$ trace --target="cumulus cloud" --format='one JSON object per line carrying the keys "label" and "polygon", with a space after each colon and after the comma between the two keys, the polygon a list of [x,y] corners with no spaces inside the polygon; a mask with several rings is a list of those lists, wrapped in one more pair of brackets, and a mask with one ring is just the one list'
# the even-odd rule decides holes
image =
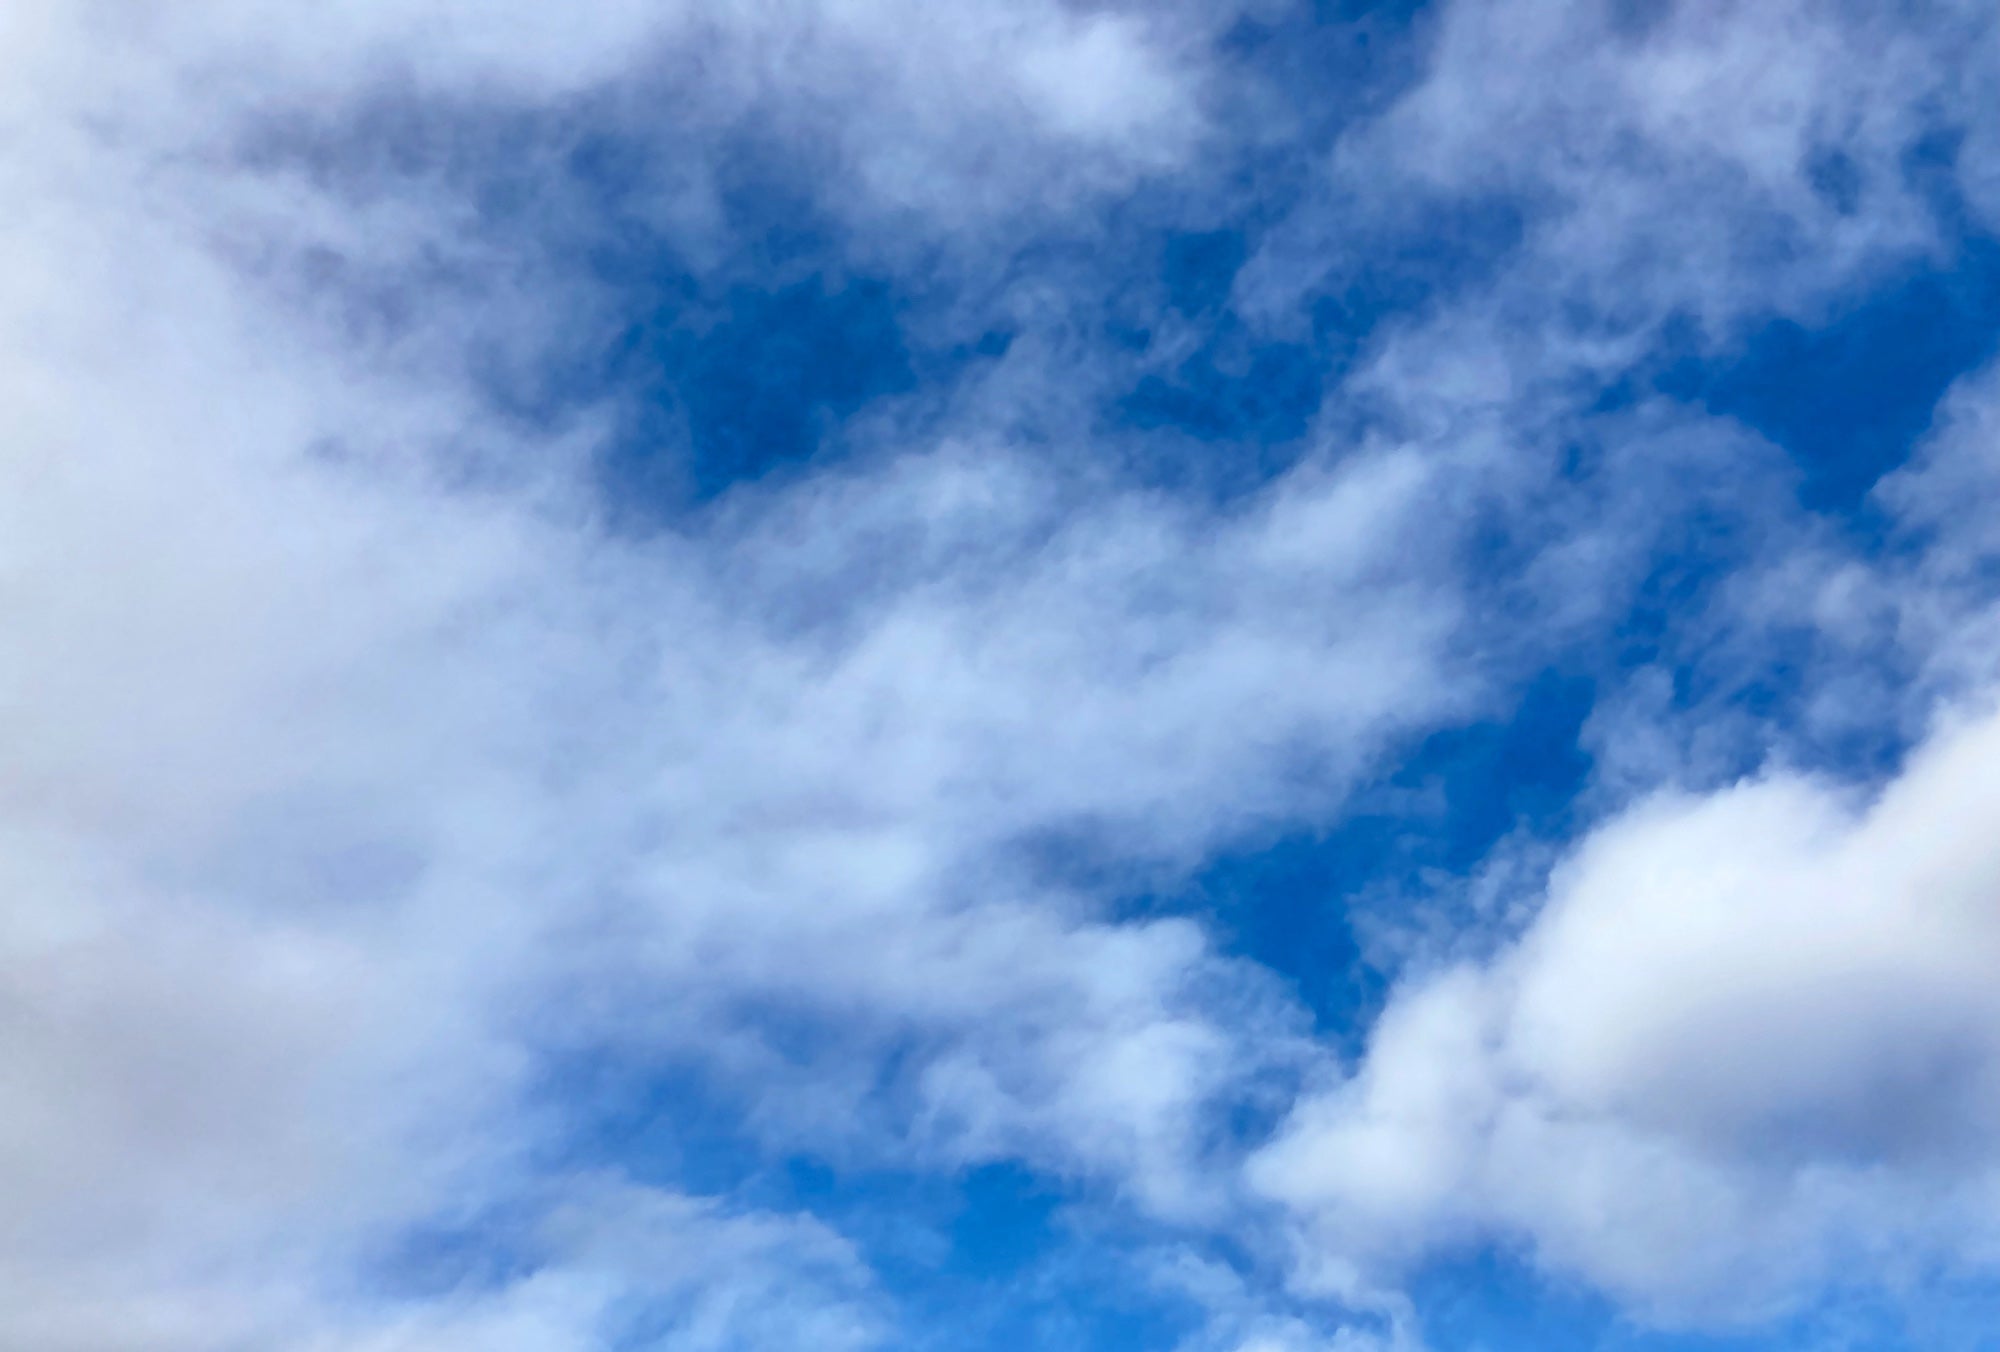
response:
{"label": "cumulus cloud", "polygon": [[[1667,323],[1689,318],[1727,351],[1731,335],[1783,316],[1808,324],[1890,269],[1952,265],[1936,194],[1979,197],[1987,117],[1961,84],[1991,58],[1984,16],[1935,6],[1920,23],[1827,7],[1455,5],[1437,17],[1427,73],[1383,116],[1344,135],[1326,171],[1364,225],[1335,230],[1329,208],[1302,211],[1238,282],[1244,303],[1283,311],[1302,275],[1338,282],[1369,257],[1366,222],[1376,211],[1407,228],[1442,202],[1501,201],[1519,213],[1522,236],[1460,296],[1392,325],[1351,383],[1404,422],[1466,446],[1482,433],[1501,449],[1488,464],[1542,542],[1526,580],[1562,616],[1624,613],[1629,580],[1675,556],[1661,526],[1686,510],[1715,531],[1734,511],[1752,524],[1743,553],[1704,548],[1716,583],[1677,613],[1673,642],[1690,645],[1601,694],[1585,740],[1597,760],[1586,802],[1610,815],[1526,879],[1494,859],[1490,877],[1508,894],[1454,911],[1452,935],[1400,941],[1404,975],[1353,1068],[1335,1069],[1248,1166],[1253,1185],[1294,1216],[1293,1279],[1303,1288],[1349,1296],[1493,1245],[1614,1294],[1629,1312],[1658,1321],[1755,1327],[1833,1291],[1909,1286],[1924,1269],[1986,1272],[1993,1253],[1989,536],[1974,505],[1990,487],[1990,376],[1969,377],[1943,403],[1909,466],[1877,486],[1893,547],[1880,553],[1795,513],[1783,453],[1739,426],[1662,404],[1584,414],[1575,389],[1626,378]],[[1521,510],[1547,490],[1536,447],[1603,438],[1602,528]],[[1905,763],[1879,782],[1854,766],[1800,768],[1857,728],[1916,744]],[[1744,711],[1782,651],[1800,685],[1795,713]]]}
{"label": "cumulus cloud", "polygon": [[1581,1275],[1662,1315],[1684,1319],[1753,1318],[1836,1279],[1846,1262],[1873,1274],[1918,1262],[1921,1252],[1952,1262],[1993,1251],[1979,1201],[1993,1188],[1992,1117],[2000,1108],[2000,1013],[1993,1005],[1995,855],[1990,842],[1996,721],[1983,711],[1953,717],[1874,801],[1795,773],[1775,772],[1708,796],[1650,798],[1596,830],[1554,872],[1546,904],[1519,941],[1490,963],[1449,968],[1409,983],[1378,1024],[1366,1059],[1352,1079],[1300,1105],[1289,1128],[1252,1166],[1259,1184],[1298,1209],[1329,1252],[1359,1263],[1408,1261],[1415,1250],[1496,1233],[1527,1242],[1548,1267]]}

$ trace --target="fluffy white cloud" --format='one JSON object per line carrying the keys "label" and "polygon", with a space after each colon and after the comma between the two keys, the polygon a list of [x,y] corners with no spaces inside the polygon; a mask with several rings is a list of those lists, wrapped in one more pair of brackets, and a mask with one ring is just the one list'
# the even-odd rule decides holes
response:
{"label": "fluffy white cloud", "polygon": [[1667,1319],[1752,1318],[1832,1282],[1873,1280],[1925,1261],[1990,1262],[1994,1235],[1982,1209],[2000,1175],[1992,1144],[2000,1108],[2000,1001],[1990,977],[2000,953],[2000,856],[1989,828],[2000,797],[2000,719],[1981,711],[1950,720],[1876,799],[1782,770],[1707,796],[1650,798],[1593,832],[1554,873],[1546,904],[1519,940],[1489,963],[1453,967],[1406,986],[1385,1014],[1354,1077],[1300,1106],[1289,1129],[1253,1165],[1258,1183],[1305,1218],[1308,1263],[1396,1264],[1460,1240],[1524,1239],[1548,1268],[1579,1274]]}

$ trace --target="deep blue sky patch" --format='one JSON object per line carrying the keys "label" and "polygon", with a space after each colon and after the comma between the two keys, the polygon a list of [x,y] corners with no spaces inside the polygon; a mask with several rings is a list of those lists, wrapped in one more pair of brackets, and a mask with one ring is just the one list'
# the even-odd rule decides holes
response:
{"label": "deep blue sky patch", "polygon": [[1964,242],[1946,270],[1924,270],[1875,292],[1822,326],[1778,319],[1754,333],[1738,353],[1721,362],[1688,359],[1670,368],[1658,382],[1663,391],[1749,425],[1787,450],[1801,468],[1801,498],[1814,509],[1843,516],[1856,512],[1879,477],[1901,464],[1929,425],[1936,403],[1953,381],[1989,360],[2000,341],[2000,243],[1981,237]]}

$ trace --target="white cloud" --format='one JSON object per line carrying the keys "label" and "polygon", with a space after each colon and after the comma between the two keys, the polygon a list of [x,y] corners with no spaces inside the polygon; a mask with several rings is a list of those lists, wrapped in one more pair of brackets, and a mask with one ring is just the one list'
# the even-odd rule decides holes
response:
{"label": "white cloud", "polygon": [[[1378,117],[1355,121],[1327,159],[1320,191],[1269,239],[1237,285],[1243,303],[1275,320],[1326,275],[1365,282],[1378,251],[1416,233],[1504,237],[1517,219],[1522,236],[1442,319],[1463,326],[1467,311],[1488,310],[1512,342],[1535,347],[1546,379],[1565,365],[1612,374],[1642,354],[1668,320],[1692,320],[1702,341],[1726,352],[1746,330],[1777,316],[1811,324],[1898,269],[1946,258],[1950,241],[1911,157],[1971,129],[1967,151],[1930,171],[1981,196],[1995,48],[1983,8],[1945,3],[1912,12],[1796,3],[1467,0],[1444,7],[1430,28],[1423,75]],[[1491,212],[1487,225],[1463,225],[1466,208]]]}
{"label": "white cloud", "polygon": [[[929,248],[985,238],[990,227],[1094,202],[1156,171],[1186,167],[1211,132],[1203,40],[1231,12],[1071,5],[1058,0],[1003,0],[946,10],[908,0],[789,0],[756,6],[695,0],[614,0],[582,6],[442,0],[370,0],[297,14],[251,0],[212,0],[187,6],[57,3],[30,4],[0,34],[18,76],[0,108],[36,120],[80,116],[139,155],[229,157],[248,139],[304,135],[350,178],[396,173],[446,179],[495,161],[514,169],[543,158],[542,194],[559,189],[571,140],[582,128],[611,129],[647,152],[643,223],[689,251],[724,249],[715,176],[748,145],[784,157],[788,184],[834,217],[870,225],[869,243],[890,253],[916,233]],[[516,117],[508,145],[496,149],[462,133],[481,118]],[[443,123],[442,139],[384,148],[385,134]],[[381,187],[365,181],[357,193],[365,204]]]}
{"label": "white cloud", "polygon": [[1950,720],[1875,802],[1796,774],[1774,772],[1708,796],[1649,799],[1593,832],[1554,873],[1546,905],[1520,940],[1489,964],[1455,967],[1402,990],[1375,1031],[1366,1060],[1351,1080],[1306,1103],[1252,1170],[1262,1187],[1297,1208],[1307,1228],[1307,1260],[1396,1265],[1458,1240],[1520,1237],[1548,1268],[1580,1275],[1665,1319],[1753,1318],[1832,1283],[1867,1282],[1928,1260],[1985,1261],[1994,1238],[1978,1207],[2000,1174],[1991,1144],[2000,1106],[2000,1013],[1990,976],[2000,945],[1991,899],[2000,889],[2000,862],[1988,826],[2000,794],[2000,719],[1978,713]]}
{"label": "white cloud", "polygon": [[[522,1205],[560,1220],[564,1187],[533,1162],[563,1125],[531,1089],[544,1052],[705,1061],[752,1100],[751,1127],[811,1148],[938,1165],[1009,1155],[1092,1180],[1156,1215],[1217,1218],[1231,1183],[1210,1161],[1218,1103],[1298,1049],[1284,1003],[1187,923],[1115,924],[1007,861],[1022,837],[1081,826],[1142,857],[1183,865],[1236,832],[1330,802],[1387,738],[1462,697],[1440,649],[1456,609],[1432,554],[1404,557],[1399,534],[1436,492],[1421,462],[1392,452],[1301,471],[1221,521],[1138,492],[1067,502],[1031,460],[918,445],[901,461],[757,499],[686,533],[619,541],[599,532],[575,475],[589,424],[544,435],[504,420],[466,376],[469,326],[580,314],[542,268],[477,235],[445,184],[391,184],[363,202],[304,173],[231,160],[236,114],[309,72],[315,98],[367,95],[385,51],[504,103],[588,88],[641,37],[621,10],[596,32],[491,29],[492,15],[397,6],[281,23],[251,8],[134,13],[121,39],[102,10],[39,9],[7,35],[29,76],[9,94],[5,174],[16,211],[0,236],[0,385],[13,431],[0,461],[0,591],[8,611],[0,699],[15,732],[0,782],[4,1044],[0,1340],[53,1348],[588,1346],[607,1311],[671,1296],[686,1344],[858,1346],[877,1331],[850,1273],[796,1313],[769,1293],[805,1281],[835,1241],[799,1220],[754,1220],[659,1196],[623,1258],[545,1243],[527,1276],[489,1295],[417,1302],[367,1286],[370,1257],[436,1215]],[[1150,161],[1186,102],[1135,18],[1045,9],[998,17],[999,87],[969,80],[950,117]],[[274,265],[328,244],[406,281],[434,262],[484,278],[486,294],[418,291],[408,324],[327,324],[319,293]],[[834,1066],[788,1061],[759,1020],[781,1004],[823,1021],[854,1055]],[[875,37],[882,13],[834,8],[817,18],[891,64],[910,54]],[[888,78],[887,110],[939,98],[920,45]],[[876,1103],[866,1091],[897,1047],[916,1045],[906,1096]],[[775,1275],[752,1289],[729,1257],[746,1245]],[[799,601],[832,578],[844,593],[820,615]]]}

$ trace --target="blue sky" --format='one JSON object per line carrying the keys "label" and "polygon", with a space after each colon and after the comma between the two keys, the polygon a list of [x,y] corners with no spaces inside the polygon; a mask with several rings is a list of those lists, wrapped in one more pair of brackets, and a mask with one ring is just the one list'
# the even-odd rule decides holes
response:
{"label": "blue sky", "polygon": [[220,0],[157,7],[50,0],[1,19],[0,220],[0,728],[0,1344],[60,1352],[873,1352],[1407,1352],[1983,1350],[2000,1324],[2000,529],[2000,25],[1968,0],[1872,7],[1818,0],[1444,0],[1440,3],[721,0],[361,0],[289,14]]}

